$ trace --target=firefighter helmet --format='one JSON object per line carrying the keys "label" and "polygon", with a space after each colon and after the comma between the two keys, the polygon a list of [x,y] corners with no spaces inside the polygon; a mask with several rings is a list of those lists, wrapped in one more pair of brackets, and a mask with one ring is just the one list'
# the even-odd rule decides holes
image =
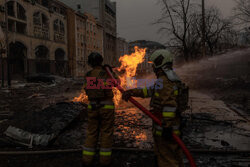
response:
{"label": "firefighter helmet", "polygon": [[167,63],[173,63],[173,58],[174,60],[173,56],[169,51],[164,49],[159,49],[161,50],[157,50],[150,56],[149,61],[153,62],[155,68],[159,68],[164,66]]}
{"label": "firefighter helmet", "polygon": [[103,59],[102,55],[96,52],[92,52],[88,57],[88,64],[93,67],[102,65]]}

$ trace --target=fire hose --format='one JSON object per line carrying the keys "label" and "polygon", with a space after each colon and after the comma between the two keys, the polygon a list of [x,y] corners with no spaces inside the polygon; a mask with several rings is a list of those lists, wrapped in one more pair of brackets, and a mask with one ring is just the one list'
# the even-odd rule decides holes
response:
{"label": "fire hose", "polygon": [[[191,154],[183,142],[178,136],[173,133],[173,138],[181,148],[189,161],[190,166],[192,167],[196,167],[195,161],[194,160]],[[157,124],[160,126],[162,126],[162,124],[161,120],[154,115],[148,110],[144,107],[138,102],[134,99],[134,98],[130,97],[129,101],[133,104],[148,116]],[[117,81],[114,77],[110,69],[110,67],[106,66],[105,65],[105,69],[108,74],[110,78],[114,80],[116,88],[122,93],[124,92],[124,89],[119,85]]]}

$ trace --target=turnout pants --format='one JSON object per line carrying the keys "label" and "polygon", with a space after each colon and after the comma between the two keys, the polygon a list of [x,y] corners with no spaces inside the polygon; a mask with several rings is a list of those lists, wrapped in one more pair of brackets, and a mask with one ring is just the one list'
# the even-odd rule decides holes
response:
{"label": "turnout pants", "polygon": [[92,163],[94,156],[96,152],[95,148],[96,148],[98,141],[99,136],[100,138],[100,149],[99,153],[100,157],[100,164],[104,166],[110,164],[111,162],[112,146],[113,141],[114,121],[114,106],[112,105],[106,105],[103,107],[99,109],[92,109],[91,105],[89,105],[88,110],[88,122],[87,135],[84,146],[83,153],[83,160],[86,165],[90,165]]}
{"label": "turnout pants", "polygon": [[160,136],[156,136],[155,134],[154,139],[155,143],[155,147],[154,150],[157,157],[157,161],[158,167],[184,167],[183,161],[182,157],[183,157],[181,148],[179,146],[173,139],[167,140]]}
{"label": "turnout pants", "polygon": [[[163,128],[155,124],[153,124],[153,129],[154,141],[155,147],[154,145],[154,150],[157,157],[157,161],[158,167],[184,167],[183,160],[183,155],[182,151],[180,147],[175,140],[171,137],[170,138],[164,137],[162,136],[163,130]],[[165,117],[163,118],[165,125],[165,126],[174,128],[173,129],[173,133],[178,136],[182,135],[181,134],[180,129],[180,119],[179,117],[171,118]]]}

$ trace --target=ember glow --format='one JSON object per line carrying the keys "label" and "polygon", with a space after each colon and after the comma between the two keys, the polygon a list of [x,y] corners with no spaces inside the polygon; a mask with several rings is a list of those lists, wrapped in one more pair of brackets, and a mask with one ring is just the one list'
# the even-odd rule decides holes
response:
{"label": "ember glow", "polygon": [[[132,80],[130,79],[136,75],[138,65],[145,61],[146,49],[142,49],[136,46],[135,49],[134,47],[135,52],[129,55],[125,55],[121,57],[120,57],[119,61],[121,64],[121,66],[117,68],[116,69],[119,74],[119,78],[121,82],[121,86],[124,88],[128,87],[135,84],[136,80]],[[113,99],[116,106],[117,106],[120,104],[122,95],[118,89],[114,88],[113,87],[114,98],[115,99]],[[88,102],[88,98],[83,88],[82,92],[79,97],[75,97],[73,100],[75,102],[84,102],[84,103]],[[128,85],[126,84],[131,83],[131,85]]]}

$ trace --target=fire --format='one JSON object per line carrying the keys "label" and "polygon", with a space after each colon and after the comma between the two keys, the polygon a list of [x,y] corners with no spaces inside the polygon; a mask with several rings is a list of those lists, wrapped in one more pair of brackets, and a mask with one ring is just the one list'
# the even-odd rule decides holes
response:
{"label": "fire", "polygon": [[[144,62],[146,53],[146,48],[143,48],[143,49],[136,46],[137,47],[134,47],[135,52],[129,55],[125,55],[121,57],[120,57],[119,61],[121,64],[121,65],[117,70],[119,74],[119,78],[121,82],[121,87],[125,88],[136,84],[136,80],[132,80],[130,79],[136,75],[138,65]],[[122,95],[118,89],[114,88],[113,87],[114,98],[113,100],[116,106],[117,106],[120,104]],[[88,99],[85,91],[83,90],[79,97],[75,97],[73,101],[76,102],[84,102],[84,103],[88,102]]]}
{"label": "fire", "polygon": [[[116,70],[120,72],[120,73],[123,72],[120,76],[119,74],[119,78],[121,82],[121,87],[125,88],[126,87],[132,87],[136,84],[136,80],[130,79],[136,75],[136,73],[138,65],[144,62],[146,53],[146,48],[142,49],[136,46],[137,47],[134,47],[135,52],[129,55],[125,55],[121,57],[120,57],[119,61],[121,64],[121,66]],[[115,88],[113,89],[114,97],[114,102],[116,105],[116,106],[120,104],[122,95],[120,91]]]}
{"label": "fire", "polygon": [[81,95],[80,93],[79,97],[75,97],[73,100],[73,102],[77,102],[88,103],[88,97],[85,91],[86,90],[82,90]]}

